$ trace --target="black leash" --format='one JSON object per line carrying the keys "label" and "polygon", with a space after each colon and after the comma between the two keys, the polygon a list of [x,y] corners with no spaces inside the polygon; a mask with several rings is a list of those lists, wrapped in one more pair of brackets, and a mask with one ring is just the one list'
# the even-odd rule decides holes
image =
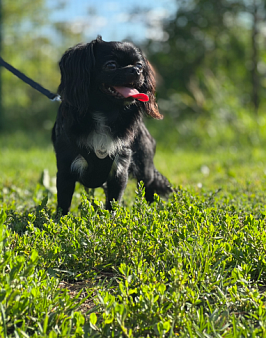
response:
{"label": "black leash", "polygon": [[61,101],[61,99],[59,95],[52,93],[48,90],[43,87],[42,86],[26,76],[26,75],[22,73],[5,61],[0,57],[0,66],[2,66],[4,67],[16,76],[26,83],[30,85],[30,86],[49,98],[50,100],[55,101]]}

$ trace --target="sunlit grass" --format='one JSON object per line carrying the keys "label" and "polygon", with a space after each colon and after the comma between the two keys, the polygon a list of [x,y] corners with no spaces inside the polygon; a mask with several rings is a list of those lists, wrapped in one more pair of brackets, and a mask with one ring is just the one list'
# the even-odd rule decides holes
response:
{"label": "sunlit grass", "polygon": [[[266,324],[265,298],[266,254],[265,220],[266,214],[266,163],[263,143],[242,147],[238,145],[198,148],[177,146],[173,149],[165,148],[159,139],[155,160],[156,167],[169,179],[175,188],[175,192],[167,202],[157,198],[154,204],[146,205],[141,188],[136,193],[136,182],[130,180],[121,206],[116,205],[113,214],[103,210],[104,196],[101,188],[87,194],[81,186],[77,183],[70,214],[59,220],[55,217],[56,195],[54,190],[56,170],[55,156],[48,136],[18,134],[0,137],[1,151],[0,201],[2,209],[0,220],[7,228],[1,227],[0,236],[1,294],[0,336],[7,337],[27,336],[40,337],[175,337],[241,337],[264,336]],[[74,293],[65,288],[82,283],[83,287]],[[49,175],[49,185],[43,183],[42,176],[45,169]]]}

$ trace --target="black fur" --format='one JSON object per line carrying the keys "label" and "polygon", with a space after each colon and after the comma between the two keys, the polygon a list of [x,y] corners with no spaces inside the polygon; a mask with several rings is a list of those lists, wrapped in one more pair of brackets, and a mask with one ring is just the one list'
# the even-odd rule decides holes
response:
{"label": "black fur", "polygon": [[[111,210],[111,202],[115,200],[120,201],[127,184],[129,173],[139,181],[143,181],[145,186],[145,196],[148,202],[152,202],[154,198],[154,193],[165,195],[172,191],[168,180],[155,169],[153,162],[155,151],[155,142],[144,125],[142,117],[143,112],[157,119],[162,118],[158,110],[155,98],[155,82],[153,70],[141,51],[132,44],[127,42],[105,42],[99,37],[90,43],[77,45],[67,50],[60,61],[61,81],[58,91],[61,96],[62,100],[53,130],[52,137],[57,160],[57,189],[58,207],[64,215],[69,211],[76,180],[88,188],[104,187],[106,195],[106,208]],[[132,97],[124,98],[112,87],[127,87],[134,88],[150,97],[148,102],[142,102]],[[101,159],[96,154],[101,157],[107,156]]]}

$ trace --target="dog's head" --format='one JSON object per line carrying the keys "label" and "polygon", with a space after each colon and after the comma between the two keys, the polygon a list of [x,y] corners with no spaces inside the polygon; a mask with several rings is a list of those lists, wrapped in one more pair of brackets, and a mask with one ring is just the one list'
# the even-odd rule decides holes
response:
{"label": "dog's head", "polygon": [[100,106],[103,104],[110,105],[118,105],[127,106],[133,104],[142,105],[147,114],[157,119],[162,119],[162,115],[159,113],[155,98],[155,76],[152,68],[140,49],[128,42],[105,42],[99,37],[90,43],[84,44],[79,44],[67,50],[59,63],[61,72],[61,82],[58,91],[61,96],[62,101],[74,107],[82,114],[95,102]]}

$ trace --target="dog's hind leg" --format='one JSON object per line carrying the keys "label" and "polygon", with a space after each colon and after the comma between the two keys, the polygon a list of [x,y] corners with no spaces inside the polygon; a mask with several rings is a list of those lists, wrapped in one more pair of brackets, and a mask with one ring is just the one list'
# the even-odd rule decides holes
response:
{"label": "dog's hind leg", "polygon": [[173,191],[173,190],[167,178],[163,176],[160,172],[156,170],[153,160],[155,154],[156,146],[156,142],[149,133],[147,129],[144,124],[141,124],[139,130],[138,134],[134,142],[133,149],[133,159],[131,168],[132,174],[136,177],[138,182],[143,181],[145,189],[145,197],[148,202],[154,202],[154,192],[162,196],[166,196]]}
{"label": "dog's hind leg", "polygon": [[154,193],[155,193],[161,196],[166,196],[173,192],[173,189],[170,184],[167,178],[154,168],[153,180],[148,184],[147,183],[146,185],[144,181],[145,190],[145,197],[148,202],[153,202],[154,200]]}

